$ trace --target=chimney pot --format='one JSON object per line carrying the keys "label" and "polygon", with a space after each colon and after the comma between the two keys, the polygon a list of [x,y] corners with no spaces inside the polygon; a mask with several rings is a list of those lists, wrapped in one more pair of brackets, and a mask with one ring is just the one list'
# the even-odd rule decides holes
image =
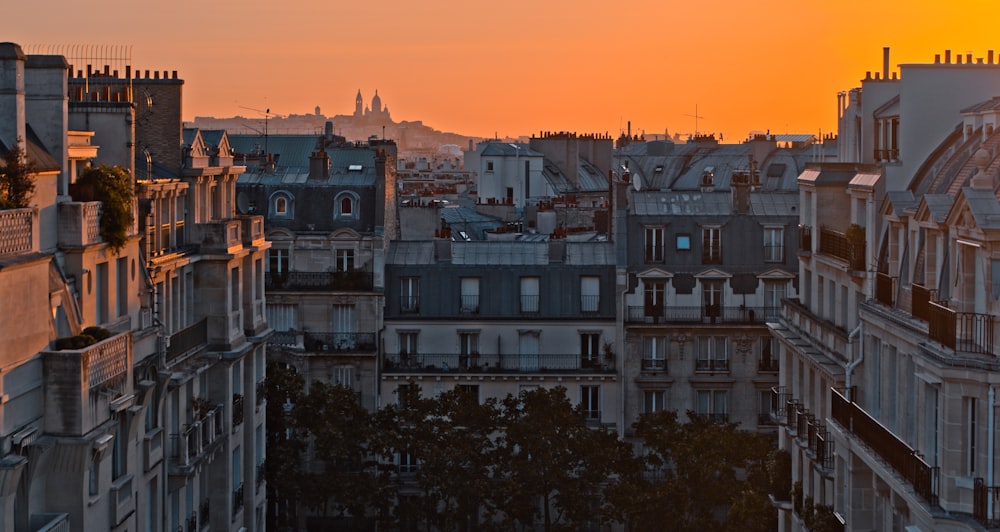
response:
{"label": "chimney pot", "polygon": [[935,54],[934,64],[939,64],[940,62],[941,57],[940,54]]}
{"label": "chimney pot", "polygon": [[178,74],[177,70],[173,70],[172,73],[172,79],[176,79],[175,80],[178,78]]}
{"label": "chimney pot", "polygon": [[947,65],[951,63],[951,50],[945,50],[945,57],[944,61]]}
{"label": "chimney pot", "polygon": [[158,71],[154,71],[154,79],[158,80],[159,78],[160,80],[160,72]]}
{"label": "chimney pot", "polygon": [[991,64],[993,63],[994,55],[994,50],[988,50],[987,57],[987,64]]}
{"label": "chimney pot", "polygon": [[973,62],[972,57],[972,53],[967,53],[966,58],[966,63],[972,64],[971,63]]}

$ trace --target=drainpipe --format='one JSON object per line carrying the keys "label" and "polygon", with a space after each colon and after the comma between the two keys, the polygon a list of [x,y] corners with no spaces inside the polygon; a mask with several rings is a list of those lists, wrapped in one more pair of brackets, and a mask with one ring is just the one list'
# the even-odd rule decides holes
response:
{"label": "drainpipe", "polygon": [[852,395],[849,399],[853,403],[855,399],[851,390],[852,382],[852,372],[863,360],[863,336],[859,342],[858,357],[856,360],[851,360],[853,353],[853,340],[859,337],[862,330],[863,322],[860,322],[849,334],[847,348],[849,361],[845,366],[845,385],[848,391],[848,395]]}
{"label": "drainpipe", "polygon": [[[988,402],[989,406],[988,413],[988,429],[987,433],[988,437],[987,455],[987,475],[986,484],[991,488],[994,484],[994,451],[995,437],[994,433],[995,427],[995,385],[991,384],[988,391]],[[987,515],[993,515],[994,507],[993,497],[987,497]]]}

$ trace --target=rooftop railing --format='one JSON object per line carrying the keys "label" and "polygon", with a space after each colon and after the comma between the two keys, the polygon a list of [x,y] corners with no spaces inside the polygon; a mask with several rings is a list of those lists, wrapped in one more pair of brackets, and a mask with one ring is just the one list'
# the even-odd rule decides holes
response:
{"label": "rooftop railing", "polygon": [[848,263],[851,270],[865,270],[865,241],[851,241],[846,237],[844,233],[825,228],[820,228],[819,252],[836,257]]}
{"label": "rooftop railing", "polygon": [[995,356],[994,347],[994,319],[993,315],[972,313],[958,312],[938,303],[931,301],[927,303],[928,338],[958,352],[979,354]]}
{"label": "rooftop railing", "polygon": [[876,300],[880,303],[887,306],[892,307],[895,302],[894,294],[895,278],[884,273],[878,272],[876,274],[875,282]]}
{"label": "rooftop railing", "polygon": [[776,307],[715,306],[629,306],[627,318],[628,323],[707,323],[762,324],[770,320],[777,319],[780,313],[780,309]]}

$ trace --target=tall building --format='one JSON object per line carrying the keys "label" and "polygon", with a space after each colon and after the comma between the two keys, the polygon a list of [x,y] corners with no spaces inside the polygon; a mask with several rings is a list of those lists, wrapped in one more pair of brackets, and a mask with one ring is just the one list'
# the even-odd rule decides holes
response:
{"label": "tall building", "polygon": [[287,364],[305,377],[307,383],[315,381],[346,386],[356,391],[363,405],[372,410],[377,409],[377,359],[382,323],[385,254],[389,241],[399,234],[396,220],[395,143],[374,139],[364,143],[349,142],[333,133],[328,121],[326,135],[283,135],[269,138],[269,155],[254,155],[257,137],[234,136],[233,142],[237,156],[249,169],[238,179],[236,203],[239,210],[263,219],[264,229],[271,246],[265,270],[268,321],[276,332],[270,339],[270,359]]}
{"label": "tall building", "polygon": [[778,318],[782,298],[796,297],[798,199],[795,178],[808,161],[833,151],[832,143],[820,144],[808,134],[786,139],[757,135],[740,144],[721,145],[708,135],[680,145],[667,141],[631,143],[617,152],[618,196],[626,199],[615,235],[629,283],[619,312],[622,324],[625,362],[623,379],[626,427],[642,415],[667,409],[707,416],[720,422],[737,422],[742,429],[775,432],[770,417],[771,388],[777,383],[779,366],[767,325]]}
{"label": "tall building", "polygon": [[774,395],[774,416],[781,424],[780,445],[792,455],[792,499],[780,505],[782,530],[804,530],[808,500],[832,509],[849,530],[980,530],[998,525],[995,439],[997,358],[1000,272],[995,222],[1000,211],[997,190],[1000,66],[990,52],[986,59],[945,53],[930,64],[900,64],[898,74],[890,71],[887,49],[882,74],[867,75],[859,88],[840,94],[840,163],[813,165],[800,174],[800,298],[785,300],[780,322],[772,325],[782,373]]}
{"label": "tall building", "polygon": [[[268,332],[263,311],[263,261],[266,248],[260,217],[234,217],[235,179],[243,168],[233,166],[224,134],[191,135],[185,148],[180,127],[181,82],[175,76],[132,76],[129,62],[99,71],[75,71],[62,56],[26,56],[17,44],[0,44],[2,140],[5,149],[21,141],[36,169],[36,192],[30,208],[0,211],[0,292],[5,316],[21,315],[0,325],[12,340],[3,350],[5,372],[2,434],[5,478],[0,514],[4,530],[144,530],[263,529],[263,415],[255,385],[263,380],[264,342]],[[75,181],[82,168],[96,162],[141,169],[132,208],[135,220],[117,252],[101,237],[100,222],[108,208]],[[157,112],[142,114],[155,104]]]}

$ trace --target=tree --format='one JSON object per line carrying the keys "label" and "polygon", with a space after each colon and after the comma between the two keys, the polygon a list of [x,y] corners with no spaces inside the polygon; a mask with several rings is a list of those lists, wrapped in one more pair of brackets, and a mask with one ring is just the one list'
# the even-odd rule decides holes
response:
{"label": "tree", "polygon": [[297,529],[297,501],[301,495],[304,476],[301,466],[305,445],[303,439],[298,435],[295,420],[291,414],[292,407],[302,399],[304,379],[290,368],[275,362],[268,362],[265,382],[267,442],[267,458],[265,464],[269,508],[267,528],[271,530]]}
{"label": "tree", "polygon": [[604,523],[610,519],[604,492],[617,476],[617,468],[631,457],[631,449],[613,433],[588,427],[581,407],[573,407],[565,395],[565,387],[524,391],[518,397],[509,396],[504,400],[496,453],[495,478],[500,496],[499,506],[506,526],[531,526],[540,518],[547,532],[556,529],[576,529],[588,523]]}
{"label": "tree", "polygon": [[28,207],[35,191],[34,166],[28,161],[24,150],[20,147],[22,139],[18,138],[17,144],[3,155],[3,165],[0,169],[0,209],[24,208]]}
{"label": "tree", "polygon": [[97,167],[89,167],[83,170],[77,182],[78,184],[93,187],[94,199],[102,203],[100,219],[100,234],[102,238],[109,246],[114,254],[118,253],[127,241],[128,231],[134,221],[133,210],[134,186],[127,170],[119,166],[108,166],[103,164]]}
{"label": "tree", "polygon": [[371,473],[376,466],[369,449],[373,428],[371,417],[365,408],[360,404],[354,391],[342,386],[332,386],[319,382],[312,382],[308,391],[292,409],[295,426],[311,444],[311,467],[305,473],[303,479],[307,488],[302,494],[302,501],[307,507],[325,517],[331,512],[337,517],[363,518],[369,510],[379,502],[381,489],[380,476]]}
{"label": "tree", "polygon": [[627,479],[623,492],[632,495],[634,499],[620,498],[616,501],[631,528],[642,530],[661,528],[665,521],[675,530],[721,530],[727,526],[726,512],[733,512],[731,525],[739,523],[741,529],[769,530],[776,513],[762,505],[770,485],[768,467],[773,446],[763,435],[739,430],[735,424],[719,424],[707,417],[688,412],[689,423],[681,423],[674,411],[665,411],[643,417],[635,426],[635,434],[642,442],[647,471],[652,474]]}

